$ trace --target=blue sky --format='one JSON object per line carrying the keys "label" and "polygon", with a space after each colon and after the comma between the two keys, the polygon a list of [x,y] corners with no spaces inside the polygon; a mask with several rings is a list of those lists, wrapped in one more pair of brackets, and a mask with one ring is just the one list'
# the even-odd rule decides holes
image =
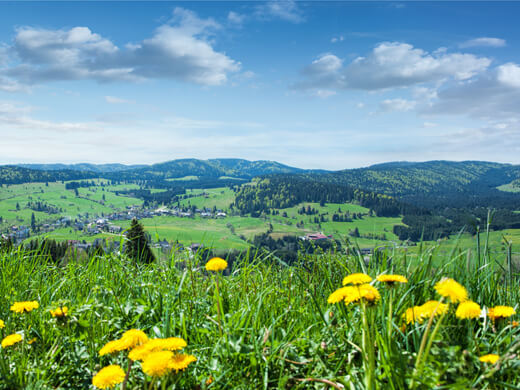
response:
{"label": "blue sky", "polygon": [[300,1],[162,2],[0,2],[0,163],[35,162],[153,163],[180,158],[213,158],[226,157],[272,160],[304,168],[343,169],[396,160],[423,161],[437,159],[494,161],[520,163],[520,40],[516,24],[520,9],[519,2],[307,2]]}

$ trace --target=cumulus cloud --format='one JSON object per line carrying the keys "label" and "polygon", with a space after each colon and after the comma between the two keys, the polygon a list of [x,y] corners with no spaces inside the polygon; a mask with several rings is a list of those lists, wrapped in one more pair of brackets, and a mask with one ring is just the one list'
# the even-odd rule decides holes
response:
{"label": "cumulus cloud", "polygon": [[414,101],[407,100],[405,99],[398,98],[394,99],[387,99],[380,102],[380,107],[382,111],[390,112],[393,111],[405,112],[410,111],[414,109],[417,103]]}
{"label": "cumulus cloud", "polygon": [[279,19],[290,22],[295,23],[300,23],[304,21],[303,13],[294,0],[275,0],[273,1],[269,1],[265,3],[258,6],[256,10],[256,14],[259,18],[264,19]]}
{"label": "cumulus cloud", "polygon": [[481,38],[477,38],[466,41],[459,45],[463,48],[474,47],[502,47],[506,46],[506,42],[504,39],[488,37],[479,37]]}
{"label": "cumulus cloud", "polygon": [[100,82],[123,81],[137,81],[149,79],[172,79],[204,85],[219,85],[226,82],[229,74],[240,70],[240,63],[215,50],[211,38],[221,26],[212,19],[201,19],[193,12],[180,8],[175,8],[172,21],[159,27],[151,38],[119,47],[109,40],[85,27],[75,27],[68,30],[48,30],[31,27],[22,27],[17,30],[13,45],[8,48],[9,58],[3,60],[5,65],[0,71],[0,89],[15,89],[16,82],[28,85],[57,80],[81,80],[88,79]]}
{"label": "cumulus cloud", "polygon": [[439,82],[447,79],[462,80],[469,79],[487,69],[491,63],[490,59],[469,54],[459,53],[448,53],[444,51],[438,51],[430,53],[406,43],[394,42],[384,42],[379,44],[365,57],[359,57],[346,66],[342,66],[342,60],[335,55],[330,53],[320,56],[302,71],[306,78],[294,86],[300,89],[317,89],[322,88],[376,90],[411,86],[428,82]]}
{"label": "cumulus cloud", "polygon": [[430,106],[421,109],[422,114],[435,115],[441,114],[452,115],[464,115],[488,121],[492,125],[497,123],[520,122],[520,113],[517,109],[520,105],[520,65],[512,63],[506,63],[491,70],[477,79],[444,87],[438,90],[437,97]]}

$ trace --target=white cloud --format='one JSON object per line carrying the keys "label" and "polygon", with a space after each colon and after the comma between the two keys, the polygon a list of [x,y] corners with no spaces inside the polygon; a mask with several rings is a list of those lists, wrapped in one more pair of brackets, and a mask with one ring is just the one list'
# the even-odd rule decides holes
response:
{"label": "white cloud", "polygon": [[75,27],[68,30],[48,30],[30,27],[18,28],[13,46],[9,48],[9,58],[5,67],[0,70],[0,88],[14,90],[17,82],[28,85],[57,80],[78,80],[91,79],[99,82],[120,81],[136,81],[148,79],[172,79],[204,85],[219,85],[225,83],[230,73],[237,72],[240,68],[240,63],[219,52],[214,50],[211,36],[222,27],[212,19],[201,19],[193,12],[180,8],[175,8],[171,22],[158,27],[152,37],[136,43],[130,43],[120,48],[107,39],[85,27]]}
{"label": "white cloud", "polygon": [[227,16],[228,22],[238,25],[239,25],[243,24],[246,18],[246,15],[240,14],[236,12],[232,11],[230,11]]}
{"label": "white cloud", "polygon": [[399,98],[394,99],[387,99],[381,102],[380,103],[380,107],[382,111],[390,112],[393,111],[405,112],[410,111],[414,109],[417,103],[414,101],[407,100]]}
{"label": "white cloud", "polygon": [[436,99],[432,101],[432,104],[421,108],[420,113],[427,115],[448,115],[467,116],[487,122],[489,128],[493,128],[496,124],[509,122],[514,123],[520,122],[520,113],[518,109],[520,105],[520,66],[511,62],[499,66],[487,72],[476,79],[461,83],[452,84],[438,90]]}
{"label": "white cloud", "polygon": [[105,96],[105,101],[110,104],[120,104],[133,103],[133,101],[119,98],[112,96]]}
{"label": "white cloud", "polygon": [[340,36],[338,37],[334,37],[331,39],[331,43],[335,43],[339,41],[339,42],[344,41],[344,36]]}
{"label": "white cloud", "polygon": [[424,122],[423,125],[424,128],[430,128],[437,127],[438,125],[437,123],[429,122]]}
{"label": "white cloud", "polygon": [[502,47],[506,46],[506,42],[504,39],[488,37],[479,37],[481,38],[477,38],[466,41],[459,45],[463,48],[474,47]]}
{"label": "white cloud", "polygon": [[484,57],[478,57],[472,54],[454,53],[430,53],[406,43],[394,42],[384,42],[377,45],[367,57],[359,57],[346,66],[342,68],[342,60],[335,55],[330,53],[319,57],[302,72],[307,78],[294,86],[300,89],[316,89],[323,88],[377,90],[393,88],[406,87],[429,82],[440,82],[448,79],[461,80],[469,79],[484,71],[490,66],[491,60]]}
{"label": "white cloud", "polygon": [[497,68],[497,80],[505,86],[509,86],[515,88],[520,88],[520,66],[516,64],[512,63],[508,63],[503,65],[502,65]]}
{"label": "white cloud", "polygon": [[302,12],[298,6],[296,1],[292,0],[273,0],[261,5],[256,8],[256,14],[259,18],[264,19],[279,19],[290,22],[295,23],[300,23],[305,20]]}

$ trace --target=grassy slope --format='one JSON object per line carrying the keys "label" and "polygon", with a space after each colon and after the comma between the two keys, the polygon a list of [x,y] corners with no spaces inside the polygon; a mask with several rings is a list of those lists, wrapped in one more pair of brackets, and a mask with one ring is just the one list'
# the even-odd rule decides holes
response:
{"label": "grassy slope", "polygon": [[[454,278],[466,287],[471,298],[483,306],[506,305],[518,306],[520,299],[518,288],[504,289],[510,275],[502,275],[498,264],[504,265],[504,254],[492,258],[485,272],[466,267],[467,250],[459,257],[448,258],[439,251],[425,251],[417,261],[420,268],[401,255],[393,257],[392,270],[375,261],[367,271],[356,257],[340,255],[300,258],[307,266],[287,268],[263,258],[251,263],[234,263],[231,274],[220,278],[220,290],[223,297],[223,333],[219,332],[214,292],[214,275],[204,271],[204,260],[181,255],[149,266],[136,266],[123,257],[111,256],[74,260],[60,267],[20,254],[0,254],[2,269],[0,280],[0,318],[5,321],[3,335],[24,331],[26,340],[35,339],[29,346],[26,342],[0,350],[0,389],[89,389],[94,374],[108,364],[119,364],[127,368],[126,352],[99,357],[98,351],[106,342],[119,338],[129,328],[143,329],[150,337],[182,337],[189,343],[185,351],[198,357],[185,373],[162,378],[162,381],[178,382],[177,388],[208,388],[207,381],[212,378],[211,389],[257,389],[266,388],[323,389],[324,382],[309,382],[308,378],[327,380],[339,387],[362,389],[367,377],[363,361],[361,307],[355,305],[327,304],[327,297],[341,285],[342,278],[349,273],[364,271],[373,276],[390,271],[408,276],[409,283],[390,290],[375,282],[382,299],[370,308],[369,321],[372,331],[379,336],[372,345],[377,344],[374,369],[375,389],[406,388],[410,384],[416,357],[425,328],[424,324],[410,324],[402,329],[402,315],[407,308],[439,297],[432,286],[445,275]],[[516,339],[520,336],[520,328],[511,328],[506,321],[492,327],[490,321],[455,319],[454,304],[439,328],[423,373],[417,378],[422,388],[466,389],[475,388],[500,389],[504,383],[514,387],[520,385]],[[134,363],[127,389],[149,388],[151,378],[143,376],[140,363]],[[14,301],[37,300],[41,307],[28,314],[15,314],[8,310]],[[64,304],[70,309],[67,321],[60,322],[50,316],[48,310]],[[497,366],[479,363],[478,356],[495,352],[504,358]],[[442,268],[429,268],[431,254],[435,263],[446,263]],[[387,318],[391,294],[394,298],[389,327]]]}

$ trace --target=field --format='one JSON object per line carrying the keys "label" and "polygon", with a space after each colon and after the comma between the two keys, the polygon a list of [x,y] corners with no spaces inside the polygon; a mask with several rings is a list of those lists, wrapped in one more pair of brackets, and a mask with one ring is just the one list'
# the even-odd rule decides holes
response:
{"label": "field", "polygon": [[[393,227],[402,223],[400,218],[387,218],[371,215],[368,209],[355,204],[337,204],[329,203],[321,206],[317,203],[303,203],[290,208],[276,210],[276,215],[268,215],[262,218],[241,217],[233,214],[229,207],[234,199],[234,192],[226,187],[219,188],[186,190],[187,197],[179,201],[180,207],[214,210],[222,210],[228,214],[224,219],[202,218],[198,215],[193,218],[185,218],[170,216],[143,218],[142,222],[154,241],[165,240],[180,243],[187,246],[197,242],[218,249],[247,249],[250,245],[249,241],[256,235],[270,231],[270,236],[276,239],[287,235],[302,236],[311,233],[321,232],[343,242],[348,241],[362,248],[377,247],[381,246],[398,248],[403,246],[393,232]],[[75,219],[87,215],[94,218],[125,209],[129,206],[142,206],[143,200],[116,194],[116,192],[140,188],[134,184],[111,185],[108,181],[95,179],[96,186],[78,188],[76,195],[74,190],[65,190],[65,183],[38,183],[4,186],[0,187],[0,231],[6,232],[9,227],[15,225],[30,226],[33,212],[37,224],[52,223],[65,216]],[[58,227],[49,233],[33,233],[30,238],[49,237],[59,240],[74,240],[91,242],[98,238],[119,239],[119,235],[107,233],[91,234],[76,230],[72,227]],[[490,231],[488,246],[495,252],[505,250],[504,237],[513,243],[513,255],[517,256],[516,249],[520,244],[520,230]],[[452,236],[443,243],[447,255],[457,246],[474,249],[474,237],[464,234],[459,238]],[[41,202],[56,209],[56,213],[37,211],[27,207],[28,202]],[[332,222],[334,214],[346,216],[348,212],[351,218],[349,222]],[[301,207],[314,209],[315,214],[310,215],[298,213]],[[124,228],[129,226],[130,221],[111,221]],[[412,255],[417,252],[417,247],[411,246],[406,249]],[[315,222],[320,216],[324,216],[324,222]],[[352,233],[357,229],[359,235],[355,238]],[[433,246],[436,242],[428,242],[424,245]],[[152,189],[152,192],[160,192],[164,189]],[[481,252],[486,243],[481,240]]]}
{"label": "field", "polygon": [[[148,265],[136,264],[125,256],[109,255],[69,260],[61,264],[55,264],[36,254],[15,251],[1,253],[0,310],[2,347],[0,351],[0,389],[95,389],[110,383],[117,389],[266,389],[270,388],[329,389],[493,389],[516,388],[520,385],[518,348],[520,331],[516,321],[520,296],[516,271],[518,264],[507,264],[505,253],[488,255],[478,270],[467,257],[475,254],[464,247],[460,255],[444,256],[442,246],[418,253],[414,262],[402,255],[393,256],[390,264],[389,253],[381,253],[367,265],[358,257],[339,254],[302,255],[294,266],[288,267],[270,253],[249,261],[235,260],[223,272],[205,271],[206,258],[182,254]],[[374,277],[386,273],[403,275],[408,279],[406,283],[395,282],[393,287],[380,281],[339,289],[343,283],[366,283],[371,279],[357,272]],[[145,344],[141,357],[130,350],[147,338],[169,338],[182,338],[186,343],[176,339]],[[476,302],[478,310],[457,311],[467,291],[468,298]],[[117,365],[107,380],[95,375],[108,365]],[[37,308],[23,303],[29,312],[16,312],[15,302],[37,302]],[[151,345],[183,351],[150,352]],[[451,277],[462,285],[446,282],[439,284],[443,277]],[[131,339],[124,333],[132,328],[135,336]],[[66,315],[49,311],[66,308]],[[488,310],[498,305],[508,306],[501,309]],[[127,370],[129,379],[122,384]],[[479,318],[483,307],[485,315]]]}
{"label": "field", "polygon": [[[74,191],[65,189],[65,183],[31,183],[5,186],[0,186],[0,216],[4,220],[0,225],[0,230],[12,225],[30,225],[33,212],[37,223],[53,222],[64,215],[73,218],[88,213],[92,215],[99,215],[113,212],[114,210],[134,205],[141,205],[142,201],[138,199],[116,195],[114,191],[139,187],[133,184],[99,187],[79,188],[77,197]],[[57,208],[57,213],[50,214],[45,212],[36,211],[27,207],[28,202],[42,202]],[[99,180],[93,180],[98,184],[107,181]]]}

